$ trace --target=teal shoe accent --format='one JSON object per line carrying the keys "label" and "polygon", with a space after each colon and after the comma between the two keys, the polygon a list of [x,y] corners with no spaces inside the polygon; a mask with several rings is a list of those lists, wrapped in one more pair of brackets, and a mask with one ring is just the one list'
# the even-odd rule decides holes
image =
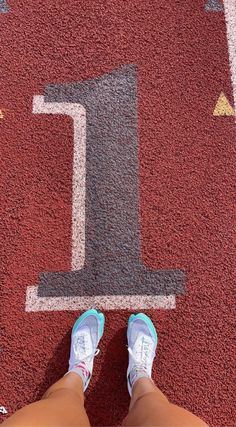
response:
{"label": "teal shoe accent", "polygon": [[97,317],[99,324],[99,340],[100,340],[104,332],[105,318],[104,314],[99,310],[94,309],[90,309],[86,311],[77,319],[77,320],[74,325],[72,331],[72,335],[73,335],[82,321],[89,316],[92,316],[90,315]]}
{"label": "teal shoe accent", "polygon": [[[154,339],[155,339],[155,343],[157,346],[158,341],[158,337],[155,326],[154,325],[152,321],[146,314],[142,313],[137,313],[139,314],[133,314],[129,317],[128,324],[128,330],[129,328],[129,327],[133,321],[138,319],[142,320],[146,323],[150,330],[152,334]],[[128,335],[128,331],[127,329],[127,333]]]}

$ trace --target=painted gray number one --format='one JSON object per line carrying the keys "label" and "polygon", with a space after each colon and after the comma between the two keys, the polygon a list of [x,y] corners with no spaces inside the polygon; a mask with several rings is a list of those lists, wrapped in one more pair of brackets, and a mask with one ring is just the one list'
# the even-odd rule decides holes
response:
{"label": "painted gray number one", "polygon": [[0,0],[0,13],[5,13],[9,12],[9,7],[6,0]]}
{"label": "painted gray number one", "polygon": [[81,83],[53,84],[48,85],[43,96],[34,97],[34,113],[70,114],[74,120],[74,151],[72,217],[72,272],[51,272],[41,273],[38,289],[38,297],[105,297],[112,298],[117,296],[121,304],[118,308],[122,308],[122,298],[128,296],[139,299],[139,306],[142,307],[142,299],[149,298],[155,308],[155,296],[162,296],[184,294],[184,271],[175,269],[155,271],[148,268],[141,263],[140,242],[139,210],[137,111],[137,76],[136,65],[127,65],[111,73],[92,80],[85,81]]}

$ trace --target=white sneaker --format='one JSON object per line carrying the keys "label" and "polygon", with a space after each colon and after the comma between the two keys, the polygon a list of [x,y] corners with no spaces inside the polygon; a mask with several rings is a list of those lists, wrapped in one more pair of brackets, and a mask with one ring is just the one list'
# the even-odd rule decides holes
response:
{"label": "white sneaker", "polygon": [[103,313],[95,309],[90,309],[81,315],[74,325],[71,336],[71,343],[69,364],[69,368],[68,372],[74,372],[80,375],[83,381],[84,386],[84,390],[86,390],[90,381],[93,369],[94,357],[99,353],[99,349],[97,347],[104,331],[105,318]]}
{"label": "white sneaker", "polygon": [[128,343],[129,361],[127,373],[127,378],[128,390],[131,396],[132,392],[132,388],[134,384],[135,380],[141,377],[146,377],[151,378],[152,369],[153,361],[155,357],[156,350],[158,339],[156,330],[150,318],[142,313],[134,314],[130,316],[128,323],[127,335]]}

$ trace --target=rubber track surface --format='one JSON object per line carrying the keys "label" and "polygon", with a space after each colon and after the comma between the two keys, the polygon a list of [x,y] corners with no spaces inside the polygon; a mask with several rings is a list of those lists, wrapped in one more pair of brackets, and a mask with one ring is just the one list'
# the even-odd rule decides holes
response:
{"label": "rubber track surface", "polygon": [[[1,108],[4,117],[0,121],[1,159],[1,262],[3,284],[1,288],[1,403],[10,413],[41,396],[50,384],[66,372],[68,358],[70,330],[79,313],[74,311],[25,313],[26,287],[38,284],[38,274],[43,271],[69,271],[71,258],[71,163],[73,146],[71,120],[65,116],[33,115],[32,110],[33,95],[42,94],[49,83],[78,82],[111,72],[124,64],[136,64],[138,68],[140,195],[140,210],[143,262],[152,269],[180,268],[185,270],[187,276],[185,296],[176,297],[176,309],[163,311],[154,308],[148,311],[159,331],[159,348],[153,377],[171,401],[192,410],[214,427],[234,426],[233,357],[235,350],[233,342],[233,292],[236,258],[235,223],[236,158],[235,117],[212,116],[221,90],[233,106],[224,12],[205,12],[203,1],[114,1],[36,0],[20,1],[8,0],[9,12],[0,14],[1,36]],[[100,356],[96,360],[92,382],[87,394],[86,405],[93,425],[119,425],[128,407],[125,373],[127,364],[125,329],[129,312],[124,310],[106,312],[107,323]]]}

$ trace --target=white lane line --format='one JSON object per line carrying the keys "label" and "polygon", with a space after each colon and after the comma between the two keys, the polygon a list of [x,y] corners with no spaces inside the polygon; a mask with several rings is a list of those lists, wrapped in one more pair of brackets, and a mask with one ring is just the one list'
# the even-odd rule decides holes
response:
{"label": "white lane line", "polygon": [[127,309],[131,310],[146,309],[160,309],[167,310],[176,308],[176,302],[175,295],[162,296],[136,295],[107,295],[72,297],[39,297],[37,294],[38,290],[38,286],[28,286],[26,293],[26,312],[52,311],[85,310],[94,307],[107,310],[118,310]]}
{"label": "white lane line", "polygon": [[84,107],[77,103],[65,103],[67,102],[58,103],[44,102],[44,96],[38,95],[33,97],[33,114],[58,114],[71,116],[73,120],[74,130],[73,168],[72,201],[72,258],[71,265],[72,270],[79,270],[83,268],[85,260],[85,200],[86,192],[85,188],[86,170],[86,111]]}
{"label": "white lane line", "polygon": [[234,111],[236,111],[236,0],[224,0],[224,9],[226,24],[227,35],[228,45],[229,57],[231,76],[233,90],[234,106]]}

